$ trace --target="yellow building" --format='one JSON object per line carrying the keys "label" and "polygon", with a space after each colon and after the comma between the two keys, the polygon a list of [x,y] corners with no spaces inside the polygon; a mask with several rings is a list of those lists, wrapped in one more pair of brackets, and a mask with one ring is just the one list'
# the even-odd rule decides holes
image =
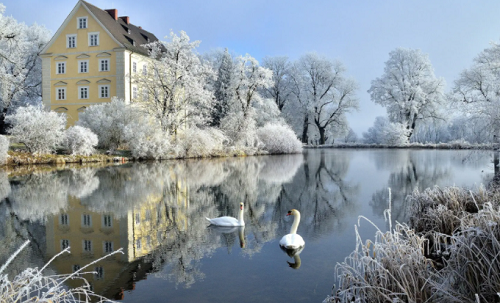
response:
{"label": "yellow building", "polygon": [[130,76],[136,73],[147,73],[148,50],[140,45],[159,40],[151,33],[130,23],[130,18],[126,16],[119,17],[117,9],[102,10],[85,1],[80,0],[47,45],[42,51],[42,97],[44,105],[51,110],[66,113],[68,118],[68,126],[74,125],[78,118],[78,114],[91,105],[110,101],[112,96],[116,96],[128,102],[132,99],[137,98],[138,88],[133,84]]}

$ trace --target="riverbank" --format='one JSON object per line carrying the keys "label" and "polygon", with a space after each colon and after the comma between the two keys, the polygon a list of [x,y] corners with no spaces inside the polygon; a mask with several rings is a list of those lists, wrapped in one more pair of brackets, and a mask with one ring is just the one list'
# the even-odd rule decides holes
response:
{"label": "riverbank", "polygon": [[[500,266],[498,259],[500,252],[500,190],[497,184],[488,188],[482,187],[474,191],[456,187],[427,189],[423,192],[415,192],[407,197],[411,221],[407,224],[398,224],[385,233],[378,230],[373,240],[362,240],[356,230],[357,238],[356,250],[341,263],[336,265],[337,283],[332,294],[323,302],[498,302],[500,298]],[[390,217],[390,208],[386,214]]]}
{"label": "riverbank", "polygon": [[495,144],[491,143],[485,144],[472,144],[465,142],[453,142],[451,143],[413,143],[398,145],[375,144],[353,143],[340,143],[321,145],[305,145],[302,147],[306,149],[327,148],[372,148],[395,149],[445,149],[468,150],[496,150],[500,149],[500,144]]}

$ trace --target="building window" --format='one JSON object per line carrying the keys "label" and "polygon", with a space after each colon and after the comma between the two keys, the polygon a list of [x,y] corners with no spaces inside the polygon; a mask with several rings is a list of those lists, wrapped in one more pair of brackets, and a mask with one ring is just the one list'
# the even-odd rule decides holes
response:
{"label": "building window", "polygon": [[[88,99],[89,91],[89,87],[85,86],[86,87],[78,87],[79,91],[78,95],[79,99]],[[85,215],[83,216],[87,216],[91,217],[89,215]]]}
{"label": "building window", "polygon": [[99,44],[99,33],[90,33],[88,34],[89,42],[89,46],[98,46]]}
{"label": "building window", "polygon": [[87,22],[88,18],[86,17],[81,17],[77,18],[77,28],[80,29],[85,29],[89,26],[87,26]]}
{"label": "building window", "polygon": [[137,71],[137,63],[135,62],[133,62],[132,67],[133,72],[136,73]]}
{"label": "building window", "polygon": [[68,214],[61,214],[60,217],[60,225],[69,225],[69,221]]}
{"label": "building window", "polygon": [[76,48],[77,42],[77,35],[73,34],[65,36],[67,37],[67,48]]}
{"label": "building window", "polygon": [[109,71],[109,59],[100,59],[99,62],[99,71]]}
{"label": "building window", "polygon": [[78,61],[79,63],[79,73],[87,73],[88,71],[88,67],[89,61],[87,60],[82,60]]}
{"label": "building window", "polygon": [[147,89],[143,89],[142,92],[142,97],[143,101],[148,101],[149,99],[149,95]]}
{"label": "building window", "polygon": [[111,215],[104,215],[102,216],[103,222],[102,220],[103,226],[104,227],[112,227],[112,219]]}
{"label": "building window", "polygon": [[149,234],[147,237],[147,248],[150,248],[151,246],[151,237]]}
{"label": "building window", "polygon": [[99,85],[99,98],[109,98],[109,92],[110,86],[108,85]]}
{"label": "building window", "polygon": [[133,87],[132,92],[132,97],[133,99],[137,99],[138,97],[138,89],[137,87]]}
{"label": "building window", "polygon": [[76,272],[81,269],[80,265],[76,264],[72,266],[73,273],[74,272]]}
{"label": "building window", "polygon": [[140,215],[141,214],[137,213],[135,215],[135,224],[140,224]]}
{"label": "building window", "polygon": [[56,65],[56,74],[65,74],[66,68],[66,62],[57,62]]}
{"label": "building window", "polygon": [[136,242],[136,249],[141,249],[141,239],[137,239]]}
{"label": "building window", "polygon": [[147,65],[145,65],[147,64],[143,65],[143,75],[147,75]]}
{"label": "building window", "polygon": [[103,249],[104,253],[110,253],[114,251],[113,246],[113,242],[109,241],[104,241],[103,245]]}
{"label": "building window", "polygon": [[92,250],[92,241],[90,240],[83,240],[83,251],[86,252],[91,252]]}
{"label": "building window", "polygon": [[57,88],[56,91],[56,100],[66,100],[66,88]]}
{"label": "building window", "polygon": [[65,239],[62,239],[61,242],[61,250],[63,250],[69,247],[69,240]]}
{"label": "building window", "polygon": [[95,269],[94,278],[98,280],[103,279],[104,275],[104,271],[103,267],[95,267]]}
{"label": "building window", "polygon": [[91,216],[88,214],[83,214],[82,217],[82,226],[86,227],[90,227],[92,224],[91,220]]}

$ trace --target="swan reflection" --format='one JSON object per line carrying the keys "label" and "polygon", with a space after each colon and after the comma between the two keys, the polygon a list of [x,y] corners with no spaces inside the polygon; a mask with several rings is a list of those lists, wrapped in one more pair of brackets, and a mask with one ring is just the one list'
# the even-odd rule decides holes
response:
{"label": "swan reflection", "polygon": [[299,269],[301,265],[301,261],[300,254],[303,250],[304,248],[304,246],[294,249],[288,249],[284,247],[280,246],[281,248],[288,256],[293,258],[294,259],[294,263],[287,261],[288,266],[294,269]]}
{"label": "swan reflection", "polygon": [[245,226],[238,226],[230,227],[222,226],[210,225],[206,228],[213,232],[219,236],[223,239],[223,245],[228,248],[228,252],[229,254],[235,240],[235,234],[238,233],[240,248],[245,248],[246,244],[244,232],[245,230]]}

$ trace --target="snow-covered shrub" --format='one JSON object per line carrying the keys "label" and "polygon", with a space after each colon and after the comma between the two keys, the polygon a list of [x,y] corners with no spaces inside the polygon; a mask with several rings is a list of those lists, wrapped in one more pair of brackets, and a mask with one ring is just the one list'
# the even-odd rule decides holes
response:
{"label": "snow-covered shrub", "polygon": [[291,153],[296,153],[301,152],[302,148],[302,144],[297,138],[294,132],[288,125],[276,124],[268,124],[258,130],[257,132],[260,140],[264,145],[263,149],[272,154]]}
{"label": "snow-covered shrub", "polygon": [[255,114],[253,109],[249,109],[246,118],[242,112],[231,111],[221,122],[221,129],[231,142],[234,149],[245,153],[248,155],[252,155],[257,152],[261,144],[258,138],[256,129],[256,121],[254,117]]}
{"label": "snow-covered shrub", "polygon": [[9,139],[5,136],[0,135],[0,165],[5,164],[7,160],[9,145]]}
{"label": "snow-covered shrub", "polygon": [[124,102],[123,100],[116,97],[113,97],[111,102],[93,105],[86,109],[85,112],[80,114],[77,125],[90,129],[93,133],[97,134],[99,142],[98,146],[105,149],[115,149],[126,142],[126,137],[124,133],[124,128],[128,125],[134,124],[139,125],[140,123],[140,116],[137,109],[132,107]]}
{"label": "snow-covered shrub", "polygon": [[408,143],[408,139],[409,131],[403,124],[399,123],[394,123],[390,122],[387,118],[378,116],[374,122],[374,126],[370,127],[366,133],[363,133],[364,143],[373,144],[379,144],[400,145]]}
{"label": "snow-covered shrub", "polygon": [[91,155],[94,151],[94,147],[98,144],[98,139],[97,135],[93,133],[90,129],[84,127],[78,126],[74,126],[67,129],[65,133],[66,137],[65,143],[66,147],[70,150],[73,155],[82,155],[87,156]]}
{"label": "snow-covered shrub", "polygon": [[170,148],[170,142],[168,134],[162,130],[160,126],[144,120],[142,123],[132,123],[124,127],[124,136],[132,153],[133,156],[137,158],[150,159],[163,159],[167,158]]}
{"label": "snow-covered shrub", "polygon": [[207,157],[220,155],[224,153],[228,140],[224,133],[218,129],[214,128],[209,128],[201,129],[195,127],[184,130],[181,135],[180,133],[177,149],[177,157]]}
{"label": "snow-covered shrub", "polygon": [[16,140],[25,145],[29,152],[40,154],[49,153],[53,152],[57,145],[63,142],[64,138],[64,132],[66,124],[66,118],[64,114],[44,110],[41,106],[30,106],[18,108],[15,113],[6,116],[5,121],[13,126],[8,131]]}

